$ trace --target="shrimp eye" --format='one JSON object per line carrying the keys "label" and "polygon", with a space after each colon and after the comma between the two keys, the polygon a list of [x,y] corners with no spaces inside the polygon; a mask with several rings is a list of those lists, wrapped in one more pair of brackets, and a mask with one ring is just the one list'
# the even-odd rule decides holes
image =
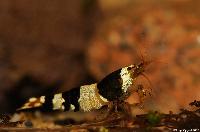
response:
{"label": "shrimp eye", "polygon": [[126,68],[129,70],[130,70],[133,68],[131,67]]}

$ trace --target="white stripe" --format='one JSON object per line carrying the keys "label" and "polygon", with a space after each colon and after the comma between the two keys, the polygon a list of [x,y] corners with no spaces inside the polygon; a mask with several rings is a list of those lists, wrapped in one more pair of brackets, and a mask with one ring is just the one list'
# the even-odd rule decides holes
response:
{"label": "white stripe", "polygon": [[53,100],[52,99],[53,106],[53,110],[64,110],[64,106],[62,105],[64,101],[65,102],[64,98],[62,98],[62,93],[58,93],[60,94],[55,94]]}
{"label": "white stripe", "polygon": [[104,104],[105,102],[103,101],[107,101],[106,99],[102,99],[97,90],[97,85],[96,83],[94,84],[81,86],[80,89],[80,97],[78,101],[81,109],[84,111],[91,111],[93,109],[97,109],[101,108]]}
{"label": "white stripe", "polygon": [[[122,89],[124,93],[126,93],[129,87],[133,84],[133,80],[131,76],[131,74],[128,70],[128,67],[125,67],[123,69],[122,67],[120,74],[122,81]],[[130,65],[129,67],[133,67],[133,65]]]}

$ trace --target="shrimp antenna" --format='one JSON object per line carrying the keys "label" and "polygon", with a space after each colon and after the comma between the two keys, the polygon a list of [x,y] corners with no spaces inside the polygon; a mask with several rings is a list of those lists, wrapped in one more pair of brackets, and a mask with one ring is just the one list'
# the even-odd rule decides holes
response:
{"label": "shrimp antenna", "polygon": [[147,61],[148,60],[144,58],[148,58],[146,57],[148,56],[146,50],[143,51],[143,53],[141,49],[139,49],[139,54],[138,52],[139,55],[138,56],[144,64],[148,65],[149,64],[152,62],[153,62],[153,60]]}
{"label": "shrimp antenna", "polygon": [[143,63],[145,60],[145,59],[144,55],[143,55],[141,50],[139,48],[139,57],[142,61]]}

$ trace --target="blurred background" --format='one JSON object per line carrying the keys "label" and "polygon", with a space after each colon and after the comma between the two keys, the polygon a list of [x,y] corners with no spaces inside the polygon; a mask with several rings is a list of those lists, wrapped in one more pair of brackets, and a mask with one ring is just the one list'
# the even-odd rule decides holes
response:
{"label": "blurred background", "polygon": [[[177,111],[181,108],[188,106],[189,102],[200,99],[200,72],[199,68],[200,64],[200,1],[188,0],[152,0],[148,1],[144,0],[87,0],[71,1],[67,0],[53,1],[25,0],[0,0],[0,113],[13,112],[17,108],[23,104],[26,99],[32,96],[39,96],[48,93],[58,92],[70,89],[74,87],[99,81],[109,73],[119,68],[141,61],[141,54],[146,59],[157,60],[147,68],[146,73],[148,77],[153,85],[153,96],[146,99],[144,109],[149,110],[157,110],[162,112]],[[148,81],[142,77],[138,79],[137,83],[149,87]],[[136,95],[134,93],[128,100],[129,104],[135,102]]]}

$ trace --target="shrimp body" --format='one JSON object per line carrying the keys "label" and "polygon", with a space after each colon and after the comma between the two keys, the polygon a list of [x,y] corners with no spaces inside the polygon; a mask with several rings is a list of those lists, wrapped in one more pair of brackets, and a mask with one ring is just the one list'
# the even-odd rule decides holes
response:
{"label": "shrimp body", "polygon": [[108,104],[113,101],[119,100],[123,100],[129,89],[134,82],[135,79],[144,72],[144,68],[148,63],[141,62],[140,64],[136,65],[132,65],[122,68],[119,69],[111,73],[101,80],[100,82],[88,85],[85,85],[71,89],[71,90],[63,92],[64,93],[57,93],[53,95],[49,95],[38,97],[39,98],[34,97],[30,98],[22,107],[17,110],[20,110],[39,109],[45,111],[52,111],[56,110],[67,111],[71,110],[73,111],[77,111],[81,110],[86,112],[95,109],[99,109],[103,106]]}

